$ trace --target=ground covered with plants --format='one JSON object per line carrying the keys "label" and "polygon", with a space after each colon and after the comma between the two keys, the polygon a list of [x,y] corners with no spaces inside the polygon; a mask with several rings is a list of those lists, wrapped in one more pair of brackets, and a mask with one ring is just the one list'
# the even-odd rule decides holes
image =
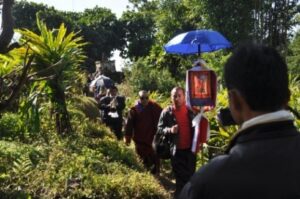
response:
{"label": "ground covered with plants", "polygon": [[[154,176],[147,172],[136,155],[133,144],[127,147],[122,141],[117,141],[112,132],[100,122],[97,103],[94,98],[87,96],[86,90],[88,73],[95,71],[94,63],[100,59],[105,62],[109,60],[114,49],[121,50],[121,56],[129,60],[122,72],[103,71],[116,82],[120,94],[126,96],[126,109],[124,115],[135,102],[139,90],[149,90],[151,98],[165,108],[170,102],[170,90],[175,86],[185,86],[185,73],[199,57],[198,55],[187,56],[166,54],[163,47],[174,35],[195,29],[211,29],[222,32],[234,46],[245,40],[254,40],[276,48],[286,60],[290,71],[290,84],[291,96],[289,106],[299,112],[300,108],[300,34],[299,29],[293,29],[299,22],[299,5],[296,0],[290,0],[287,5],[280,0],[272,1],[248,1],[236,0],[234,4],[229,0],[176,1],[164,0],[147,1],[129,0],[132,6],[118,19],[109,9],[97,7],[79,13],[58,11],[41,4],[30,3],[26,1],[2,0],[3,31],[0,35],[0,198],[123,198],[171,198],[174,190],[174,180],[172,176],[169,160],[162,161],[161,176]],[[238,127],[234,126],[223,128],[216,119],[219,108],[227,107],[227,92],[224,86],[222,68],[232,51],[228,50],[201,54],[201,58],[216,72],[218,82],[216,107],[205,114],[210,123],[210,138],[197,157],[197,169],[207,163],[210,159],[223,152]],[[13,43],[13,32],[19,33],[18,43]],[[298,117],[294,122],[300,130],[300,121]],[[234,13],[240,13],[239,17],[233,16]],[[17,19],[14,24],[13,17]]]}
{"label": "ground covered with plants", "polygon": [[[168,198],[169,196],[166,191],[154,177],[145,170],[139,161],[133,149],[117,141],[109,129],[98,123],[91,122],[86,120],[76,129],[74,134],[63,139],[50,129],[43,128],[40,135],[34,135],[34,141],[32,136],[22,134],[22,129],[25,125],[17,115],[6,113],[0,121],[0,128],[9,131],[7,135],[0,142],[0,179],[1,189],[0,196],[6,198],[24,198],[28,197],[37,198]],[[13,124],[18,124],[13,128],[7,128]],[[77,121],[78,124],[83,121]]]}

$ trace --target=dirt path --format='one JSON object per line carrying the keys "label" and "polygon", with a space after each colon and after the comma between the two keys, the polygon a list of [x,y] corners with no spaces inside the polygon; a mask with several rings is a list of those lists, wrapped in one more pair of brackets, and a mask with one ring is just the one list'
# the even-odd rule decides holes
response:
{"label": "dirt path", "polygon": [[175,191],[175,180],[172,173],[171,169],[171,165],[170,160],[162,160],[161,163],[160,175],[157,178],[161,184],[165,189],[168,193],[169,192],[172,196]]}

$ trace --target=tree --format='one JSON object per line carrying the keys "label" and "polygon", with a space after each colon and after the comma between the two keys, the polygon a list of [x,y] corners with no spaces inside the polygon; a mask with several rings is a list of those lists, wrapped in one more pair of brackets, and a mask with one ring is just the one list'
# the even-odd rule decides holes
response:
{"label": "tree", "polygon": [[205,22],[202,15],[203,12],[202,5],[195,1],[191,1],[185,0],[181,1],[175,0],[160,0],[158,9],[155,12],[155,24],[156,26],[155,43],[152,47],[148,59],[150,59],[150,62],[154,63],[157,69],[167,68],[174,78],[182,80],[185,76],[185,70],[191,66],[191,61],[189,61],[194,59],[194,57],[188,57],[192,59],[187,60],[187,56],[167,55],[164,51],[163,47],[170,39],[179,34],[185,32],[196,29],[201,29],[205,28]]}
{"label": "tree", "polygon": [[14,25],[12,14],[12,7],[15,0],[3,0],[2,15],[2,32],[0,36],[0,62],[1,66],[0,75],[0,112],[1,112],[10,107],[15,100],[19,95],[21,89],[27,80],[27,75],[32,61],[32,57],[28,57],[27,51],[22,53],[23,48],[18,49],[19,45],[16,43],[10,44],[14,33],[13,29]]}
{"label": "tree", "polygon": [[110,10],[105,8],[96,7],[92,9],[87,9],[82,13],[80,15],[78,23],[80,24],[81,34],[88,43],[88,44],[85,48],[87,52],[88,57],[94,61],[96,60],[107,61],[107,59],[111,57],[113,50],[118,49],[124,44],[122,39],[123,35],[123,30],[122,26],[115,16]]}
{"label": "tree", "polygon": [[167,95],[168,97],[170,90],[175,86],[173,85],[178,85],[174,78],[172,76],[170,72],[166,69],[158,70],[153,70],[155,69],[146,59],[140,58],[133,63],[130,69],[131,70],[125,70],[126,75],[126,79],[129,84],[133,86],[134,91],[137,92],[140,90],[158,91]]}
{"label": "tree", "polygon": [[0,54],[0,66],[1,64],[0,71],[0,113],[7,109],[11,108],[12,104],[17,100],[22,89],[26,84],[28,80],[28,76],[33,58],[28,53],[28,49],[22,48],[15,48],[4,54]]}
{"label": "tree", "polygon": [[225,35],[234,45],[245,40],[252,40],[272,46],[283,52],[286,51],[289,37],[288,33],[295,24],[294,17],[298,10],[299,5],[297,5],[298,0],[264,0],[266,1],[258,0],[247,1],[239,0],[226,0],[222,1],[214,0],[202,0],[204,8],[208,17],[207,20],[210,28],[217,30]]}
{"label": "tree", "polygon": [[148,55],[152,45],[154,44],[154,35],[155,31],[154,24],[154,20],[152,16],[150,16],[146,13],[130,11],[126,11],[122,16],[121,21],[125,30],[125,44],[123,49],[121,52],[122,57],[132,59],[130,60],[135,60],[141,57],[147,56]]}
{"label": "tree", "polygon": [[32,30],[33,32],[37,32],[38,30],[36,23],[32,23],[36,21],[36,15],[38,12],[42,12],[47,10],[48,9],[49,9],[46,5],[34,3],[35,2],[19,1],[14,4],[12,12],[13,16],[17,19],[15,25],[16,28],[26,28]]}
{"label": "tree", "polygon": [[254,38],[258,41],[269,45],[281,51],[286,56],[287,44],[288,46],[289,33],[292,28],[296,23],[295,19],[295,15],[299,12],[300,5],[298,0],[269,0],[265,1],[259,0],[254,0],[253,14],[254,22],[254,28],[253,26],[254,34]]}
{"label": "tree", "polygon": [[299,76],[296,78],[300,78],[300,67],[299,69],[300,63],[300,31],[299,29],[296,35],[292,41],[289,46],[288,56],[287,57],[287,61],[290,72],[292,75],[293,76]]}
{"label": "tree", "polygon": [[253,28],[253,24],[254,22],[252,16],[253,5],[253,1],[233,0],[226,0],[222,1],[212,0],[203,0],[202,2],[207,18],[208,27],[212,29],[217,30],[230,40],[234,45],[241,41],[246,40],[250,40],[252,36]]}
{"label": "tree", "polygon": [[49,95],[53,108],[55,117],[57,132],[61,134],[66,134],[72,131],[71,125],[66,103],[65,89],[68,84],[68,80],[75,75],[74,70],[83,61],[85,57],[83,54],[82,46],[84,46],[83,39],[72,32],[68,34],[63,23],[58,30],[49,30],[45,24],[38,19],[37,18],[37,23],[40,35],[37,34],[27,29],[25,30],[17,30],[22,35],[21,42],[29,46],[32,52],[31,52],[34,57],[35,64],[31,68],[37,72],[32,75],[33,76],[44,79],[46,82],[45,86],[48,86],[50,90]]}
{"label": "tree", "polygon": [[14,14],[18,20],[16,26],[18,28],[26,28],[31,30],[36,33],[38,33],[38,28],[36,24],[31,22],[36,20],[37,13],[44,22],[45,22],[50,29],[58,27],[62,23],[64,23],[68,31],[78,31],[79,33],[88,43],[84,48],[88,57],[85,64],[91,72],[94,68],[94,63],[96,60],[107,61],[111,56],[113,50],[120,49],[124,43],[123,36],[124,38],[122,23],[118,21],[116,17],[109,9],[97,7],[91,9],[87,9],[83,12],[76,13],[74,12],[64,12],[58,11],[51,7],[41,4],[31,3],[33,2],[19,1],[14,7]]}
{"label": "tree", "polygon": [[59,27],[61,23],[64,23],[67,28],[69,31],[73,31],[75,29],[76,25],[74,21],[78,20],[78,16],[79,14],[71,12],[63,12],[55,10],[54,7],[49,7],[43,4],[38,4],[33,2],[21,1],[20,2],[16,2],[14,6],[13,7],[13,16],[18,19],[16,22],[16,28],[25,28],[37,33],[38,32],[38,28],[36,23],[31,23],[36,20],[37,13],[39,15],[40,19],[44,21],[50,29],[54,28]]}
{"label": "tree", "polygon": [[12,15],[12,8],[14,1],[15,0],[3,0],[2,7],[2,22],[1,26],[3,31],[1,32],[0,39],[0,53],[5,53],[9,52],[13,47],[14,49],[14,45],[9,45],[12,39],[14,33],[13,29],[14,25],[14,23]]}
{"label": "tree", "polygon": [[156,28],[155,23],[155,17],[158,6],[157,1],[136,0],[132,0],[129,2],[133,4],[132,9],[124,12],[120,20],[122,22],[125,32],[124,38],[125,42],[123,47],[121,51],[121,57],[128,58],[132,60],[137,60],[137,59],[148,55],[150,51],[151,47],[154,43],[155,39]]}

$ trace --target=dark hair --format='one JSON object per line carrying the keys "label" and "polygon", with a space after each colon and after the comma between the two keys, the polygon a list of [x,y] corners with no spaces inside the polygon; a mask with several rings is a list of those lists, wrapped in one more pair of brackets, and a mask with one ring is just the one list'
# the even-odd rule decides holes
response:
{"label": "dark hair", "polygon": [[225,65],[224,74],[226,87],[229,89],[237,89],[245,99],[251,109],[255,111],[274,111],[280,109],[288,102],[290,93],[288,86],[288,82],[287,65],[279,54],[275,49],[262,45],[250,43],[246,43],[236,49]]}
{"label": "dark hair", "polygon": [[118,88],[114,85],[113,85],[108,88],[111,90],[118,90]]}

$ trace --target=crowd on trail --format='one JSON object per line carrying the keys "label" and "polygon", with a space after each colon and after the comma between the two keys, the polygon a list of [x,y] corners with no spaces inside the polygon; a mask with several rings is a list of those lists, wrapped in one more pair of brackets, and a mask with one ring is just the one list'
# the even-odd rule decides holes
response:
{"label": "crowd on trail", "polygon": [[[104,76],[98,75],[90,83],[90,88],[98,103],[102,121],[110,128],[118,140],[124,141],[127,146],[133,141],[137,153],[144,165],[154,176],[158,176],[160,171],[160,158],[166,158],[170,159],[173,174],[176,181],[176,189],[173,198],[223,198],[227,199],[238,198],[300,198],[300,135],[293,122],[295,118],[287,108],[290,97],[288,81],[287,65],[275,49],[253,43],[239,46],[227,61],[224,68],[225,85],[228,91],[228,102],[231,114],[239,129],[231,141],[225,153],[212,159],[196,172],[196,153],[191,150],[193,134],[195,130],[193,120],[198,113],[193,110],[186,104],[185,89],[181,87],[174,87],[170,92],[171,104],[163,109],[155,102],[149,99],[149,92],[145,90],[140,90],[135,104],[130,109],[123,124],[123,113],[125,106],[125,97],[118,94],[118,88]],[[159,142],[168,141],[167,151],[159,146]]]}

